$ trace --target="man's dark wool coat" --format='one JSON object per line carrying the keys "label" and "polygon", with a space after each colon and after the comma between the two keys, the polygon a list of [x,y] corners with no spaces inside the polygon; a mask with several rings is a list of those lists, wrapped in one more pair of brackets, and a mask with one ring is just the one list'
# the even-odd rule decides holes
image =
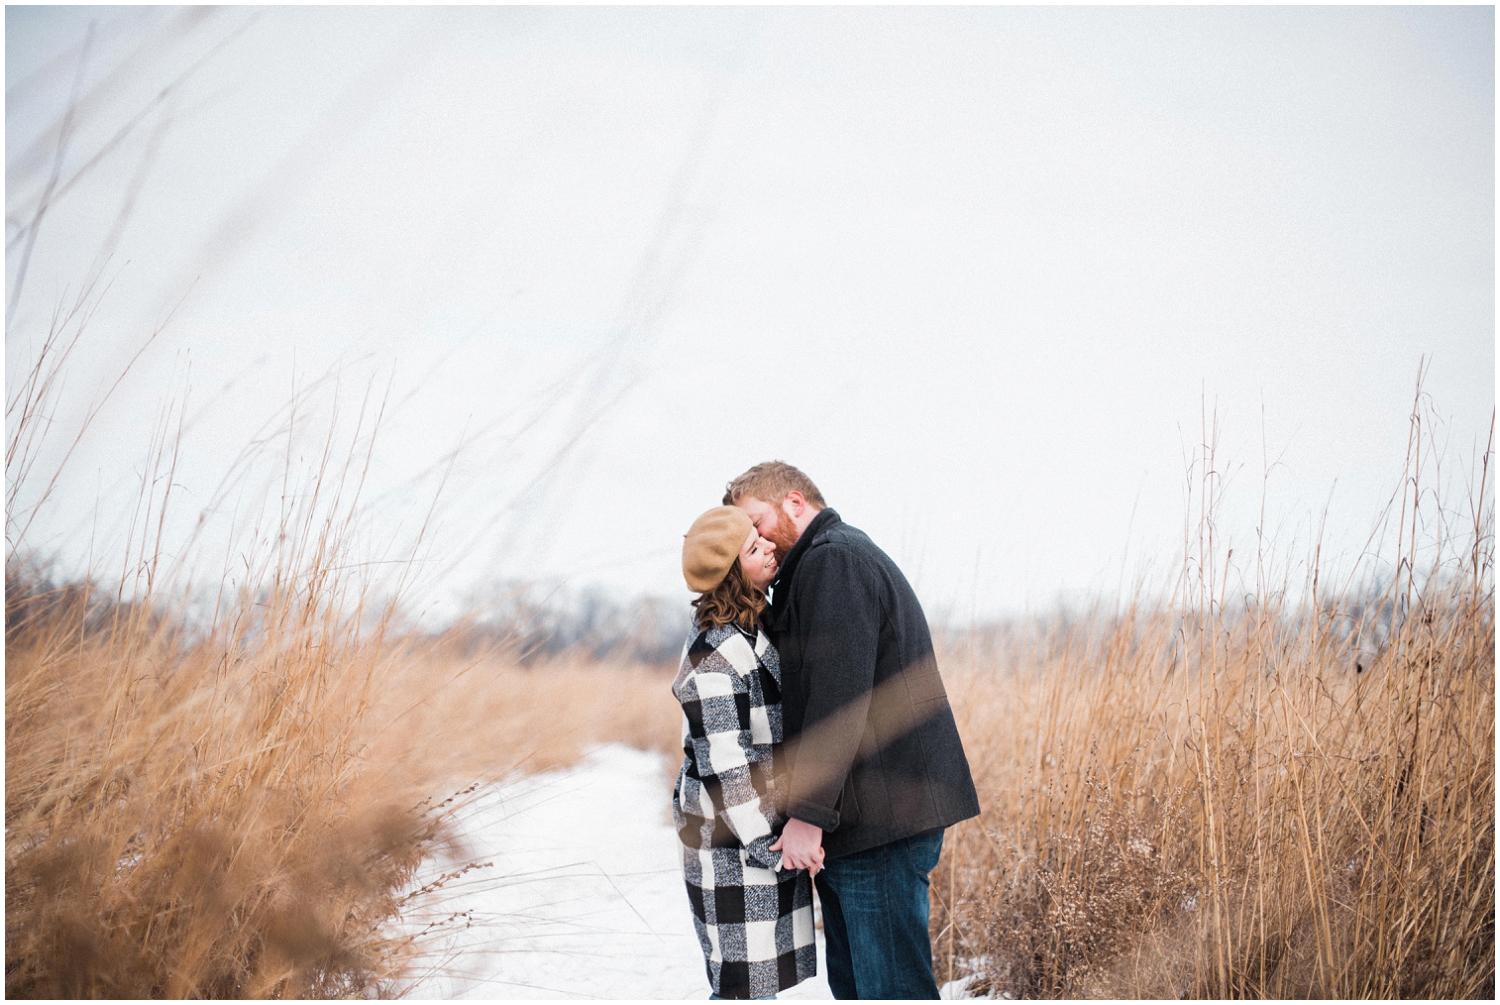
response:
{"label": "man's dark wool coat", "polygon": [[783,712],[791,777],[787,815],[824,829],[823,847],[830,858],[851,854],[979,815],[976,791],[937,665],[929,628],[916,596],[895,563],[862,532],[842,522],[835,510],[825,508],[815,517],[783,561],[764,620],[780,655],[783,674]]}

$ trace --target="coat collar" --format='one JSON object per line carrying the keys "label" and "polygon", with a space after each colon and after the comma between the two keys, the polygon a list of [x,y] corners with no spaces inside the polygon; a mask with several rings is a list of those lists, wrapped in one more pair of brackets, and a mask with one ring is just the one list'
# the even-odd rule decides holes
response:
{"label": "coat collar", "polygon": [[774,601],[780,601],[785,593],[784,587],[790,584],[795,568],[816,537],[835,524],[841,523],[841,518],[833,508],[824,508],[817,515],[800,536],[782,564],[773,585],[773,606],[780,606]]}

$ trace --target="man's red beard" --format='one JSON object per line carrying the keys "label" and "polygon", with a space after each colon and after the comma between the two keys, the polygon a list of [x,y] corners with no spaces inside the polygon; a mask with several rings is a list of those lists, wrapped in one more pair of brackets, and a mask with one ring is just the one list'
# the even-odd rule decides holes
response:
{"label": "man's red beard", "polygon": [[775,546],[775,553],[778,564],[784,563],[787,555],[796,543],[799,537],[799,533],[791,517],[783,510],[777,507],[777,519],[775,527],[768,531],[763,531],[762,535]]}

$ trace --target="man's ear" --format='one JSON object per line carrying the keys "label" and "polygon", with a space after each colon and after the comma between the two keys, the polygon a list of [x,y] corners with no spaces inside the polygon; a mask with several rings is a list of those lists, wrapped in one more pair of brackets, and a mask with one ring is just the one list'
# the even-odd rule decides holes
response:
{"label": "man's ear", "polygon": [[806,505],[805,499],[801,492],[794,490],[787,493],[783,502],[783,507],[789,515],[794,519],[800,518]]}

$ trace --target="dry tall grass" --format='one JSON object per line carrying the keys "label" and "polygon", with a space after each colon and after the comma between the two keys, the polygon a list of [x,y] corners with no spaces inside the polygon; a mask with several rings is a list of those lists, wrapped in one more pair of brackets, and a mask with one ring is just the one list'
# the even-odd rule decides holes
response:
{"label": "dry tall grass", "polygon": [[[933,874],[935,955],[940,979],[980,972],[972,987],[1019,997],[1493,997],[1495,873],[1493,509],[1488,451],[1464,513],[1445,512],[1431,493],[1423,409],[1417,409],[1404,487],[1392,512],[1401,527],[1387,585],[1327,595],[1315,553],[1304,600],[1294,604],[1261,581],[1242,602],[1228,598],[1228,549],[1214,539],[1212,477],[1206,473],[1187,574],[1173,600],[1008,631],[949,653],[943,665],[981,792],[984,815],[951,831],[943,860]],[[1211,445],[1198,460],[1212,472]]]}
{"label": "dry tall grass", "polygon": [[[285,462],[277,501],[261,500],[270,522],[251,521],[209,585],[192,580],[193,540],[171,555],[163,540],[184,421],[180,406],[170,403],[159,418],[114,585],[50,584],[25,544],[33,518],[48,505],[63,467],[38,476],[68,358],[91,314],[88,290],[71,311],[59,312],[34,368],[20,379],[7,401],[6,710],[6,994],[57,997],[330,996],[371,992],[402,949],[380,931],[382,922],[400,907],[398,891],[442,832],[442,815],[414,806],[407,779],[365,769],[362,728],[374,703],[392,605],[378,605],[350,571],[369,441],[365,412],[342,459],[331,432],[306,473]],[[100,409],[96,401],[59,463],[64,466]],[[293,404],[287,438],[300,416]]]}
{"label": "dry tall grass", "polygon": [[[563,660],[522,669],[504,645],[468,656],[458,635],[434,639],[396,629],[401,593],[376,591],[356,545],[364,522],[361,494],[380,408],[367,397],[351,440],[341,446],[329,429],[305,471],[291,465],[291,445],[304,400],[288,408],[276,490],[259,507],[269,518],[237,529],[233,548],[207,583],[194,579],[194,562],[212,561],[194,539],[171,550],[162,543],[181,434],[181,409],[167,408],[157,428],[120,575],[109,590],[91,583],[52,584],[22,543],[35,508],[51,504],[52,475],[26,510],[17,505],[34,474],[68,353],[81,333],[87,310],[62,316],[38,363],[8,401],[6,619],[6,992],[13,997],[327,997],[383,994],[422,946],[419,938],[390,923],[423,891],[405,892],[421,860],[449,841],[451,815],[478,784],[510,774],[568,762],[588,743],[611,739],[662,745],[650,713],[632,718],[618,707],[649,691],[666,704],[670,677],[648,669]],[[265,465],[260,454],[241,459],[240,472]]]}
{"label": "dry tall grass", "polygon": [[12,997],[340,997],[384,992],[423,946],[390,924],[407,905],[409,882],[421,860],[447,841],[450,815],[483,781],[569,763],[590,743],[617,740],[644,747],[676,743],[676,722],[655,712],[669,702],[670,674],[658,669],[565,661],[522,668],[504,651],[464,659],[445,652],[452,640],[365,638],[351,621],[291,603],[270,606],[239,634],[191,638],[170,611],[97,602],[79,588],[41,590],[17,569],[8,584],[6,695],[6,991]]}
{"label": "dry tall grass", "polygon": [[360,771],[360,721],[376,679],[378,648],[295,602],[273,606],[267,628],[228,638],[186,641],[176,620],[143,604],[88,612],[87,594],[74,590],[39,592],[11,576],[7,628],[6,705],[7,995],[65,997],[328,996],[364,993],[382,975],[391,952],[379,925],[399,907],[395,894],[440,832],[436,817],[410,814],[410,791]]}

